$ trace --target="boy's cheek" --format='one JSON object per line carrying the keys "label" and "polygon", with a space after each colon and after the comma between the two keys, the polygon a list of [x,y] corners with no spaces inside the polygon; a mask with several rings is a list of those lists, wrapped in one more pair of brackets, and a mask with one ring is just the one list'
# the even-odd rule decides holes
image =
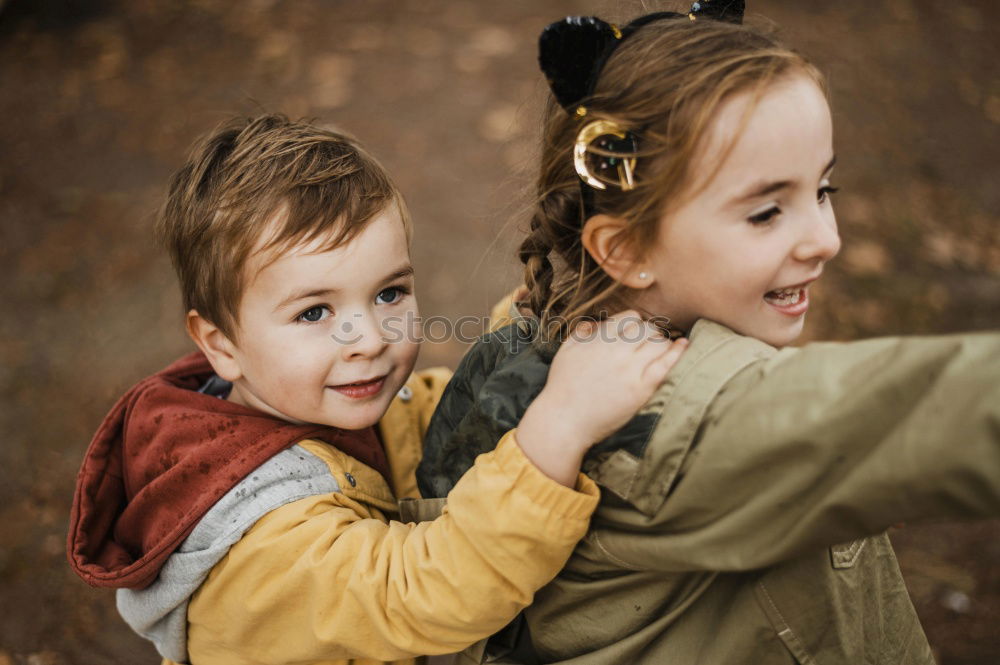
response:
{"label": "boy's cheek", "polygon": [[403,343],[414,343],[419,341],[420,331],[419,315],[414,311],[401,316],[395,316],[387,317],[380,322],[382,335],[385,342],[391,345]]}
{"label": "boy's cheek", "polygon": [[412,372],[419,354],[420,344],[410,338],[393,345],[396,352],[400,368],[403,370],[403,383],[407,379]]}
{"label": "boy's cheek", "polygon": [[418,344],[422,341],[424,329],[421,317],[415,301],[413,307],[398,321],[396,326],[402,340]]}

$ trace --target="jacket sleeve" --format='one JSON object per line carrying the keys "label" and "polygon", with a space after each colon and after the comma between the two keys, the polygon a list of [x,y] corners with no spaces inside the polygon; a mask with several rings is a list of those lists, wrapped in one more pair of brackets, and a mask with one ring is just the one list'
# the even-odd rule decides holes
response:
{"label": "jacket sleeve", "polygon": [[[747,570],[767,566],[805,551],[878,533],[894,523],[937,518],[983,518],[1000,516],[1000,334],[971,334],[937,337],[886,338],[852,343],[822,343],[782,351],[773,357],[754,362],[732,377],[706,408],[688,451],[678,442],[658,452],[661,458],[680,457],[676,479],[666,499],[649,514],[612,507],[594,517],[595,531],[587,538],[590,546],[627,567],[662,570]],[[674,400],[663,412],[664,420],[692,417],[697,407]]]}
{"label": "jacket sleeve", "polygon": [[215,567],[189,605],[189,651],[192,662],[233,663],[283,663],[359,657],[392,660],[415,655],[455,652],[500,629],[531,601],[535,591],[556,575],[585,531],[597,502],[597,487],[582,475],[575,491],[551,481],[526,460],[511,431],[493,453],[483,455],[450,494],[448,508],[438,520],[416,524],[387,521],[359,489],[315,496],[282,506],[261,518]]}

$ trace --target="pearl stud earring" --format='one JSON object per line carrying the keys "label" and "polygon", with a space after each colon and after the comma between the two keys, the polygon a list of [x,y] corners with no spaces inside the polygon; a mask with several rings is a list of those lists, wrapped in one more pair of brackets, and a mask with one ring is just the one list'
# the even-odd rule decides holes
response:
{"label": "pearl stud earring", "polygon": [[644,272],[640,272],[638,275],[639,279],[640,279],[644,280],[648,278],[648,273]]}

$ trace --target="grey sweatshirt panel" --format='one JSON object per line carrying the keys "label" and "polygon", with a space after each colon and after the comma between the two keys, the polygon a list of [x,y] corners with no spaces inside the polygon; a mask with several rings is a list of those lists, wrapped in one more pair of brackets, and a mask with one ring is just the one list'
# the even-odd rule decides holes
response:
{"label": "grey sweatshirt panel", "polygon": [[143,590],[119,589],[116,596],[118,611],[135,632],[152,641],[162,656],[178,663],[186,663],[188,658],[186,627],[188,602],[212,569],[253,524],[267,513],[283,505],[309,496],[339,492],[341,488],[325,463],[313,454],[296,445],[274,456],[255,470],[220,499],[205,515],[180,547],[168,559],[154,582]]}

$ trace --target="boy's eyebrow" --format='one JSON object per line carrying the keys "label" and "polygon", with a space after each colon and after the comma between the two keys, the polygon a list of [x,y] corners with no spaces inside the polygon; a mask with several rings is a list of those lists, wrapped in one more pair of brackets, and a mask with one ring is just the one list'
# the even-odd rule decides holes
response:
{"label": "boy's eyebrow", "polygon": [[[782,190],[793,185],[793,181],[785,180],[784,181],[764,182],[753,185],[745,194],[737,196],[733,200],[734,204],[742,203],[757,198],[766,196]],[[823,170],[824,175],[828,173],[835,166],[837,159],[835,154]]]}
{"label": "boy's eyebrow", "polygon": [[379,284],[384,284],[392,281],[395,279],[401,279],[404,277],[409,277],[413,275],[413,266],[408,265],[390,273],[378,281]]}
{"label": "boy's eyebrow", "polygon": [[336,293],[339,289],[308,289],[295,292],[291,294],[277,305],[273,310],[276,312],[297,301],[315,297],[325,297]]}
{"label": "boy's eyebrow", "polygon": [[[280,310],[297,301],[315,297],[325,297],[337,293],[341,289],[331,288],[321,288],[319,289],[306,289],[294,292],[280,302],[274,309],[275,313]],[[414,269],[410,264],[395,271],[381,279],[378,283],[385,283],[397,279],[410,276],[414,274]]]}
{"label": "boy's eyebrow", "polygon": [[384,283],[405,277],[413,276],[414,272],[412,265],[408,265],[390,274],[380,281]]}

